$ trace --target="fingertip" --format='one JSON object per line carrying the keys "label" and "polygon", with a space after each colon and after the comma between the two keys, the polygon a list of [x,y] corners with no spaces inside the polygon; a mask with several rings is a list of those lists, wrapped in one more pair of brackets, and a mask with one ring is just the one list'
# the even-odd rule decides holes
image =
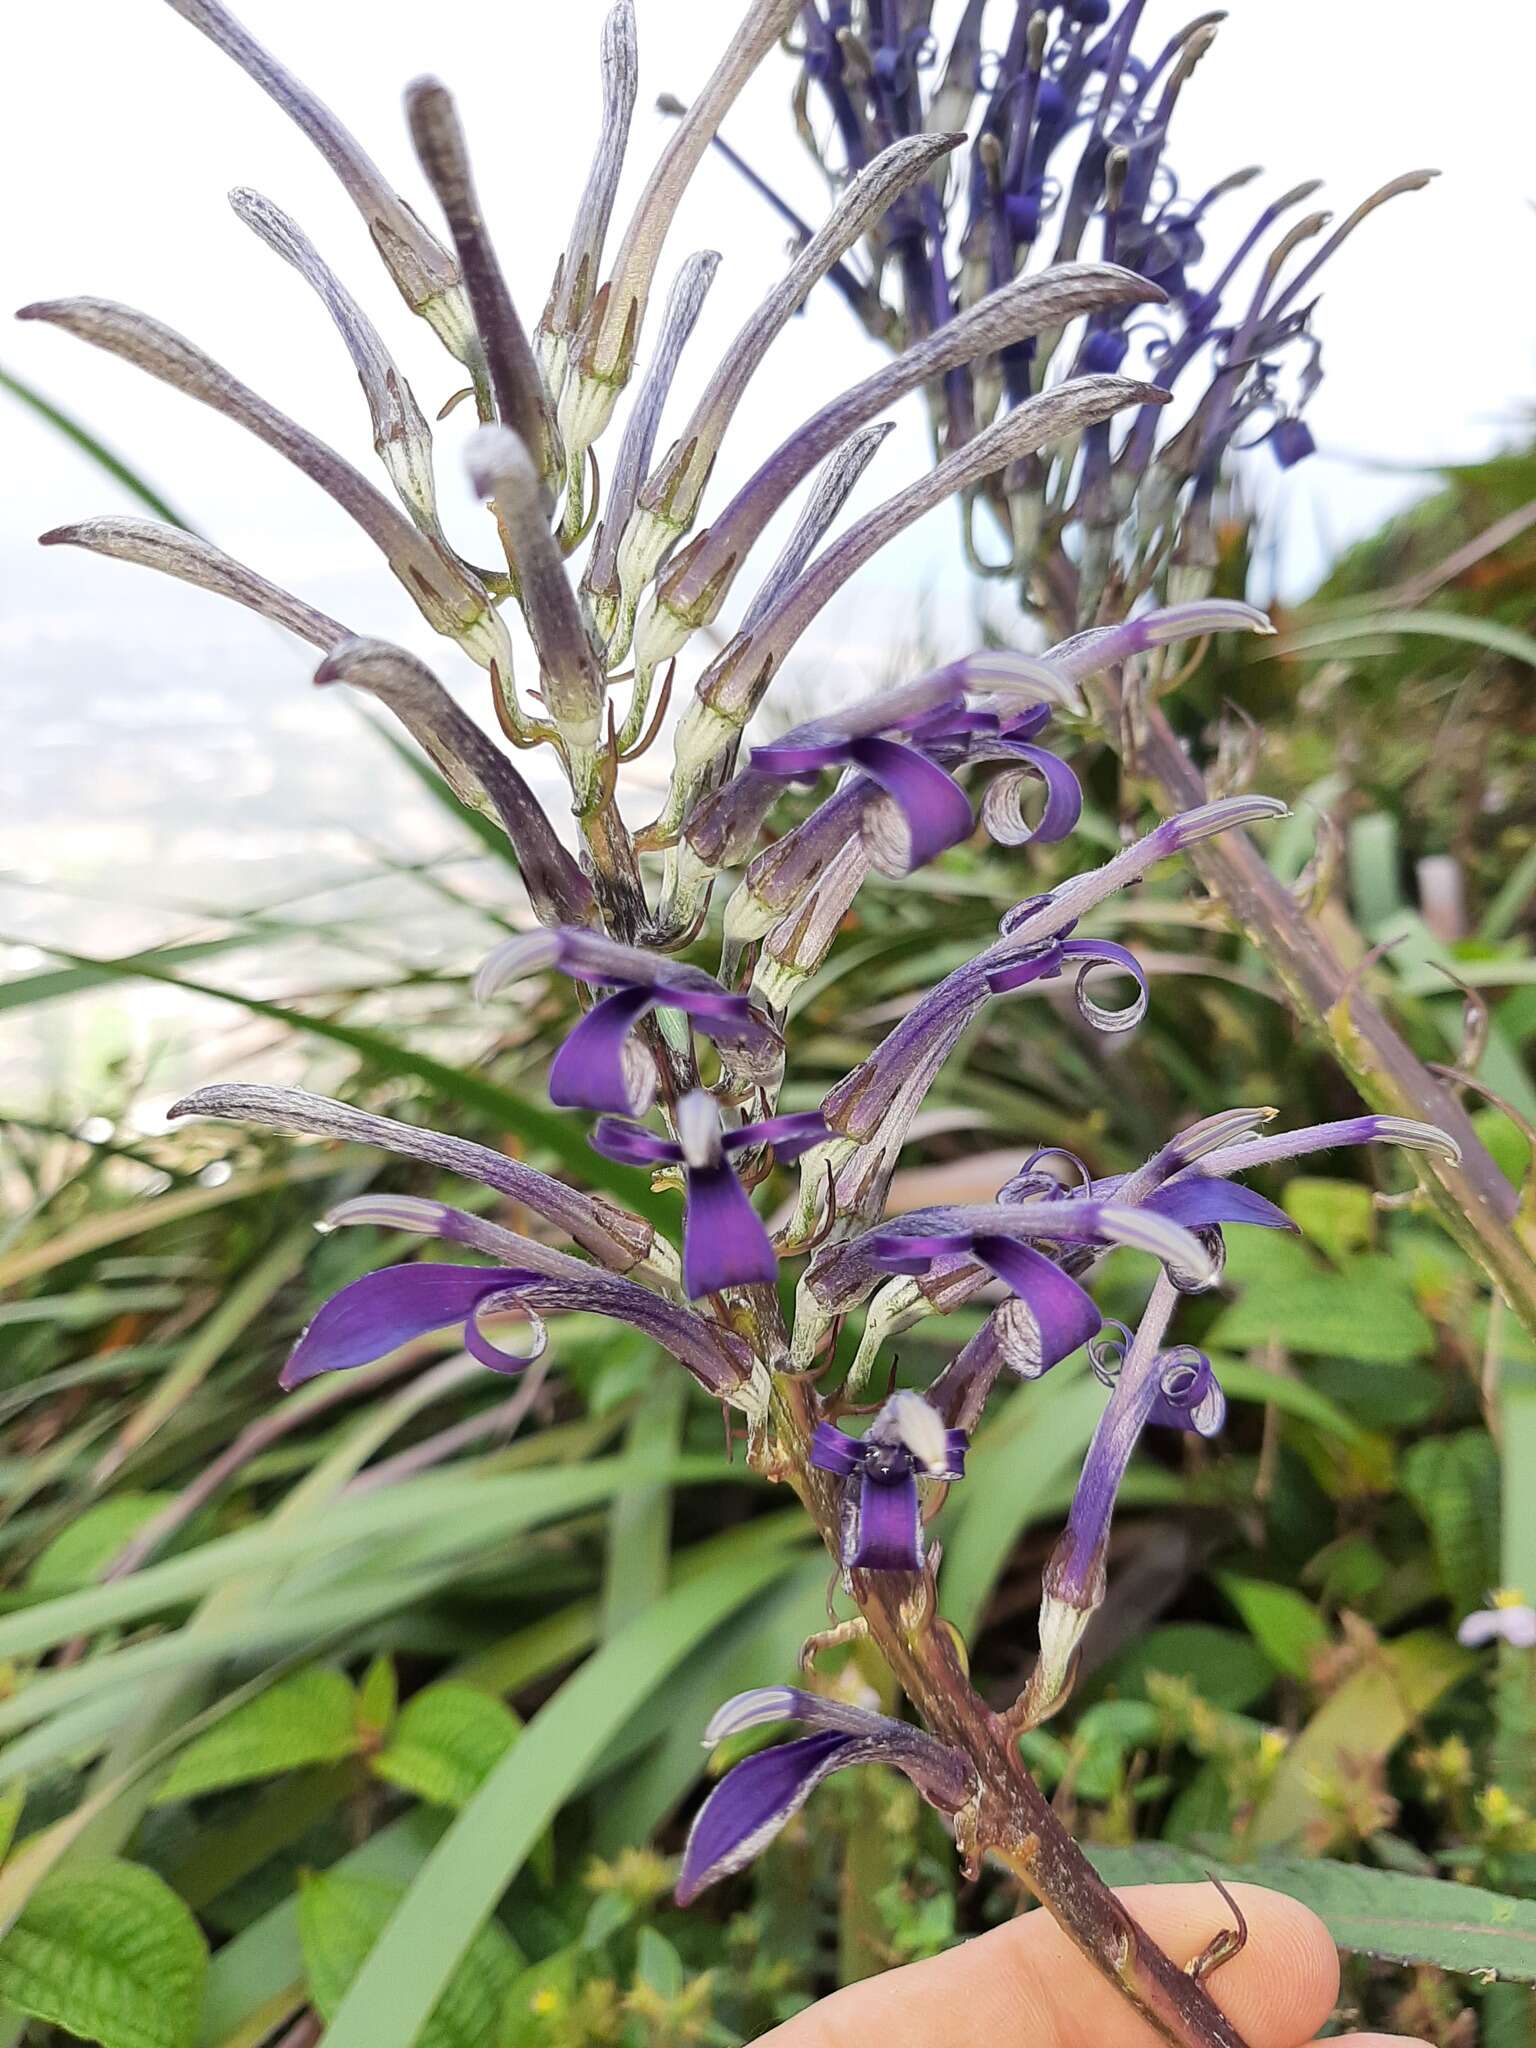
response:
{"label": "fingertip", "polygon": [[[1339,1954],[1325,1924],[1314,1911],[1289,1896],[1258,1885],[1237,1882],[1226,1889],[1247,1926],[1244,1949],[1205,1979],[1208,1992],[1254,2048],[1293,2048],[1312,2039],[1335,2005],[1339,1987]],[[1193,1960],[1219,1930],[1233,1928],[1233,1908],[1212,1883],[1135,1887],[1118,1894],[1130,1912],[1179,1964]]]}

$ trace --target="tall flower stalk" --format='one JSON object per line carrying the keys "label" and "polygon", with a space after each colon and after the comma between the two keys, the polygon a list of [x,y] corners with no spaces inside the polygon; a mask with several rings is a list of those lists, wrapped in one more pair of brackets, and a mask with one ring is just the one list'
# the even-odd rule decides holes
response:
{"label": "tall flower stalk", "polygon": [[[1320,273],[1380,206],[1422,187],[1434,173],[1409,170],[1366,195],[1340,220],[1313,205],[1317,180],[1272,192],[1257,166],[1242,166],[1204,190],[1186,190],[1178,174],[1174,121],[1221,17],[1204,12],[1159,47],[1142,34],[1143,0],[970,0],[946,45],[913,11],[878,0],[807,0],[795,44],[794,125],[836,191],[902,138],[963,127],[971,139],[850,252],[850,303],[869,332],[899,349],[947,328],[996,287],[1093,257],[1126,265],[1162,288],[1161,304],[1108,308],[955,367],[928,385],[936,459],[1061,380],[1092,371],[1146,376],[1173,396],[1164,411],[1144,404],[1088,427],[1077,442],[1028,456],[961,496],[966,555],[979,576],[1009,580],[1047,638],[1122,619],[1138,605],[1202,600],[1215,587],[1218,519],[1232,459],[1250,448],[1287,470],[1316,452],[1305,412],[1323,374],[1316,314]],[[1382,1113],[1431,1120],[1454,1134],[1460,1157],[1429,1160],[1423,1190],[1441,1220],[1536,1336],[1536,1248],[1512,1187],[1482,1143],[1454,1091],[1416,1056],[1355,971],[1243,838],[1202,847],[1195,869],[1266,963],[1298,1021],[1329,1048],[1367,1100]],[[1129,797],[1143,791],[1168,815],[1208,801],[1211,786],[1163,708],[1178,671],[1156,652],[1128,648],[1089,688],[1097,736],[1119,756]]]}
{"label": "tall flower stalk", "polygon": [[[678,1200],[677,1232],[482,1148],[299,1092],[237,1082],[197,1090],[176,1111],[364,1142],[426,1162],[515,1203],[520,1232],[450,1203],[380,1195],[343,1203],[323,1224],[411,1233],[452,1253],[373,1271],[325,1303],[293,1350],[283,1385],[365,1365],[425,1331],[453,1327],[487,1370],[522,1373],[570,1310],[606,1315],[646,1334],[739,1422],[757,1470],[797,1493],[820,1531],[853,1612],[834,1634],[870,1637],[923,1722],[864,1714],[788,1685],[727,1702],[706,1740],[793,1720],[811,1732],[739,1763],[701,1809],[682,1864],[683,1899],[744,1866],[835,1768],[893,1762],[946,1817],[968,1867],[999,1859],[1165,2038],[1188,2048],[1240,2048],[1195,1970],[1176,1969],[1103,1886],[1024,1767],[1016,1738],[1060,1708],[1104,1589],[1115,1495],[1143,1429],[1219,1430],[1225,1407],[1208,1363],[1169,1332],[1182,1296],[1218,1283],[1226,1227],[1289,1225],[1235,1174],[1332,1144],[1391,1143],[1452,1163],[1458,1146],[1428,1119],[1385,1116],[1261,1137],[1270,1110],[1236,1108],[1173,1137],[1136,1170],[1106,1182],[1058,1155],[1032,1154],[989,1203],[887,1216],[889,1181],[931,1084],[982,1010],[1069,986],[1089,1030],[1132,1030],[1147,1004],[1140,963],[1082,923],[1160,862],[1234,845],[1284,808],[1263,795],[1193,800],[1105,863],[1038,891],[1028,848],[1070,836],[1082,798],[1048,725],[1128,660],[1216,631],[1266,631],[1262,615],[1199,590],[1108,620],[1039,654],[980,649],[904,686],[753,744],[751,719],[821,607],[891,538],[946,496],[1027,528],[1039,480],[1091,476],[1107,430],[1134,437],[1168,397],[1163,383],[1121,371],[1128,311],[1180,306],[1198,218],[1149,229],[1151,161],[1118,162],[1112,116],[1128,94],[1156,139],[1201,42],[1198,35],[1138,70],[1121,28],[1096,112],[1081,76],[1097,10],[1069,8],[1072,59],[1050,74],[1037,16],[1020,17],[965,171],[949,128],[920,119],[926,39],[887,35],[898,9],[867,8],[871,37],[796,0],[750,0],[719,66],[674,133],[610,254],[611,217],[637,86],[631,0],[617,0],[602,36],[605,129],[541,318],[530,334],[495,246],[498,198],[475,183],[471,143],[445,84],[420,80],[406,91],[407,124],[443,227],[427,227],[340,123],[214,0],[169,0],[315,140],[355,201],[404,300],[447,344],[480,417],[467,450],[494,567],[463,558],[437,522],[433,433],[374,325],[298,227],[252,191],[235,194],[237,215],[310,282],[358,369],[392,498],[185,339],[135,310],[89,299],[26,308],[239,421],[347,509],[439,632],[486,671],[475,717],[414,654],[364,636],[190,535],[138,520],[98,518],[44,536],[151,567],[245,605],[318,649],[317,682],[368,691],[408,728],[460,797],[502,827],[523,872],[529,928],[486,962],[478,992],[489,1003],[527,975],[567,976],[584,1010],[548,1073],[552,1100],[591,1122],[593,1146]],[[1017,1701],[998,1710],[977,1692],[943,1608],[942,1505],[999,1379],[1035,1379],[1087,1345],[1107,1403],[1044,1589],[1035,1670]],[[853,177],[722,361],[704,366],[681,439],[655,453],[715,259],[687,256],[658,317],[668,232],[679,197],[747,77],[798,21],[808,73],[828,91]],[[991,946],[945,976],[819,1105],[787,1109],[797,1000],[871,876],[907,874],[981,831],[1014,858],[1017,900]],[[896,347],[892,363],[819,408],[716,510],[709,495],[714,460],[773,335],[821,278],[837,280]],[[1009,109],[1088,125],[1118,213],[1101,260],[1078,261],[1091,190],[1060,193],[1059,260],[1040,276],[1015,272],[1047,209],[1044,173]],[[828,542],[826,532],[883,438],[885,407],[917,388],[933,392],[943,459]],[[695,665],[661,814],[636,833],[617,802],[625,763],[655,741],[677,661],[753,580],[721,646]],[[859,1399],[899,1330],[987,1293],[986,1320],[928,1386]],[[1091,1283],[1116,1247],[1148,1263],[1151,1301],[1114,1362]],[[570,815],[556,828],[489,723],[517,748],[547,747],[570,785]],[[752,545],[803,484],[809,495],[781,557],[757,580]],[[960,290],[940,260],[946,192],[971,209]],[[857,244],[896,269],[904,297],[888,319],[874,279],[846,267]],[[755,1193],[796,1160],[800,1192],[776,1226]],[[972,56],[952,51],[939,97],[961,119]],[[593,453],[636,383],[613,462]],[[863,1330],[839,1383],[839,1331],[854,1316]],[[786,827],[784,795],[815,785],[810,812]],[[718,971],[676,957],[709,931]],[[535,673],[514,675],[514,620]],[[1284,298],[1257,318],[1288,329]]]}

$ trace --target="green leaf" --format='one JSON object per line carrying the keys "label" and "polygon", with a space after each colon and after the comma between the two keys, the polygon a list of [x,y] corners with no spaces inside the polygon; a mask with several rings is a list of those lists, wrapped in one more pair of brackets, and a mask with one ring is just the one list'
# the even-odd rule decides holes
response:
{"label": "green leaf", "polygon": [[1333,1260],[1342,1260],[1353,1254],[1369,1250],[1375,1239],[1377,1218],[1372,1189],[1360,1183],[1298,1174],[1287,1183],[1282,1194],[1282,1206],[1308,1240]]}
{"label": "green leaf", "polygon": [[1244,1239],[1231,1239],[1226,1277],[1242,1290],[1238,1301],[1219,1315],[1208,1334],[1209,1349],[1246,1351],[1273,1343],[1285,1350],[1390,1363],[1426,1356],[1434,1347],[1435,1333],[1417,1306],[1402,1274],[1383,1256],[1348,1258],[1337,1272],[1323,1269],[1298,1242],[1251,1231]]}
{"label": "green leaf", "polygon": [[1240,1712],[1263,1696],[1274,1683],[1274,1666],[1252,1642],[1237,1632],[1200,1623],[1176,1623],[1153,1629],[1119,1656],[1101,1674],[1101,1685],[1113,1685],[1123,1696],[1145,1698],[1148,1677],[1154,1673],[1187,1681],[1212,1705]]}
{"label": "green leaf", "polygon": [[164,1805],[304,1767],[337,1762],[355,1753],[360,1746],[355,1693],[343,1673],[324,1667],[309,1667],[282,1679],[219,1722],[184,1749],[155,1794],[155,1804]]}
{"label": "green leaf", "polygon": [[520,1726],[516,1716],[499,1700],[468,1685],[443,1680],[416,1694],[401,1710],[389,1743],[371,1762],[374,1774],[430,1803],[458,1809],[464,1806],[515,1742]]}
{"label": "green leaf", "polygon": [[[399,1887],[367,1879],[331,1874],[306,1876],[301,1882],[299,1905],[300,1936],[311,1997],[322,2017],[329,2023],[404,1895]],[[494,2048],[505,2003],[522,1962],[514,1943],[499,1923],[490,1922],[477,1932],[420,2030],[388,2029],[377,2037],[378,2048],[387,2040],[412,2043],[414,2048]]]}
{"label": "green leaf", "polygon": [[686,1984],[686,1971],[676,1948],[653,1928],[643,1925],[638,1936],[635,1973],[637,1979],[664,1999],[676,1999]]}
{"label": "green leaf", "polygon": [[29,1591],[39,1595],[67,1593],[94,1583],[108,1564],[134,1535],[176,1496],[168,1493],[125,1491],[99,1501],[69,1522],[36,1558],[25,1580]]}
{"label": "green leaf", "polygon": [[1385,1760],[1414,1726],[1452,1686],[1474,1669],[1476,1660],[1448,1638],[1432,1630],[1419,1630],[1376,1647],[1362,1666],[1335,1691],[1292,1742],[1252,1823],[1251,1841],[1260,1846],[1293,1841],[1325,1814],[1328,1788],[1364,1760]]}
{"label": "green leaf", "polygon": [[111,1859],[51,1874],[40,1885],[0,1945],[0,2002],[107,2048],[190,2048],[198,2026],[207,1960],[204,1937],[186,1906],[161,1877],[141,1866]]}
{"label": "green leaf", "polygon": [[1217,1584],[1236,1609],[1260,1649],[1278,1669],[1297,1679],[1309,1678],[1316,1654],[1329,1646],[1329,1630],[1311,1603],[1294,1588],[1230,1574],[1217,1574]]}
{"label": "green leaf", "polygon": [[711,1573],[675,1589],[603,1647],[549,1699],[433,1851],[335,2014],[326,2048],[378,2048],[387,2039],[411,2040],[470,1943],[562,1804],[608,1747],[640,1703],[712,1630],[788,1568],[796,1553],[776,1527],[766,1535],[749,1525]]}
{"label": "green leaf", "polygon": [[1464,1612],[1483,1606],[1487,1589],[1500,1581],[1500,1480],[1498,1451],[1483,1429],[1470,1429],[1448,1436],[1429,1437],[1407,1449],[1401,1463],[1402,1488],[1427,1524],[1443,1582],[1457,1608]]}
{"label": "green leaf", "polygon": [[1116,1886],[1147,1882],[1206,1882],[1213,1875],[1267,1886],[1302,1902],[1318,1913],[1341,1948],[1393,1961],[1524,1982],[1536,1981],[1536,1903],[1449,1881],[1404,1875],[1326,1859],[1263,1858],[1245,1865],[1212,1862],[1210,1858],[1148,1843],[1134,1848],[1089,1848],[1088,1853],[1103,1879]]}
{"label": "green leaf", "polygon": [[357,1701],[357,1720],[359,1728],[367,1735],[377,1737],[385,1735],[394,1723],[398,1702],[398,1683],[393,1661],[389,1656],[380,1654],[371,1661],[359,1687]]}

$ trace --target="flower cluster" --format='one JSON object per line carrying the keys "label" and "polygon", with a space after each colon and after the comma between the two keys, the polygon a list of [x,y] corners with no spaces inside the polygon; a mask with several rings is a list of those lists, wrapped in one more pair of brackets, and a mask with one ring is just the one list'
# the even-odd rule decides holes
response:
{"label": "flower cluster", "polygon": [[[1177,424],[1164,428],[1152,407],[1086,429],[1078,457],[1027,456],[965,499],[967,545],[977,568],[1025,578],[1071,522],[1078,618],[1094,618],[1103,602],[1159,583],[1175,595],[1206,594],[1213,562],[1211,508],[1228,451],[1260,443],[1287,469],[1315,451],[1304,410],[1322,375],[1314,319],[1317,275],[1340,244],[1383,201],[1424,184],[1429,173],[1407,173],[1374,192],[1328,235],[1329,214],[1305,209],[1319,187],[1311,180],[1245,209],[1259,167],[1242,167],[1203,191],[1182,188],[1169,139],[1187,82],[1213,43],[1221,16],[1204,12],[1159,48],[1140,35],[1146,0],[970,0],[943,41],[924,11],[881,0],[810,0],[801,11],[795,126],[836,192],[899,143],[964,130],[969,140],[890,207],[830,277],[868,331],[900,348],[935,337],[1005,282],[1092,255],[1134,270],[1164,295],[1155,309],[1099,308],[1073,327],[1017,339],[929,381],[935,440],[947,452],[1065,375],[1117,373],[1134,363],[1180,400]],[[760,176],[748,174],[800,235],[809,233]]]}
{"label": "flower cluster", "polygon": [[[942,274],[940,194],[955,136],[924,124],[925,39],[890,36],[896,9],[870,7],[871,40],[798,0],[752,0],[711,80],[674,131],[613,251],[610,218],[637,85],[631,0],[617,0],[603,34],[603,135],[541,319],[526,332],[492,242],[452,97],[433,79],[407,91],[409,130],[443,230],[426,227],[338,121],[214,0],[170,0],[299,123],[341,177],[400,293],[460,363],[479,420],[466,450],[498,565],[476,566],[453,547],[437,519],[432,430],[375,326],[296,225],[253,192],[235,194],[236,214],[310,282],[356,364],[393,499],[182,337],[137,311],[89,298],[27,309],[235,418],[341,503],[383,553],[431,626],[486,670],[488,707],[514,746],[548,745],[569,780],[574,825],[558,831],[507,752],[414,654],[358,634],[186,532],[101,518],[45,536],[145,564],[249,606],[320,650],[316,681],[368,691],[406,726],[462,798],[504,828],[526,883],[529,927],[486,961],[477,991],[488,1002],[528,975],[567,977],[584,1011],[548,1070],[551,1100],[592,1121],[592,1145],[680,1197],[680,1245],[641,1216],[492,1150],[294,1091],[240,1083],[197,1090],[176,1111],[361,1142],[432,1165],[509,1201],[526,1232],[445,1203],[386,1193],[345,1202],[324,1220],[433,1238],[469,1257],[371,1271],[324,1304],[297,1342],[283,1384],[364,1365],[421,1333],[450,1328],[489,1370],[517,1374],[546,1346],[546,1318],[581,1310],[631,1324],[746,1420],[752,1455],[767,1476],[792,1480],[821,1522],[849,1595],[871,1613],[893,1592],[909,1635],[936,1614],[937,1549],[925,1540],[1000,1375],[1039,1376],[1085,1348],[1109,1393],[1043,1593],[1038,1666],[1010,1725],[1030,1726],[1058,1707],[1104,1584],[1115,1496],[1144,1429],[1219,1430],[1225,1406],[1207,1360],[1167,1336],[1180,1295],[1216,1283],[1227,1226],[1290,1227],[1284,1214],[1233,1176],[1333,1144],[1449,1145],[1430,1127],[1377,1116],[1267,1137],[1268,1110],[1235,1109],[1181,1133],[1135,1170],[1105,1180],[1065,1155],[1033,1154],[988,1204],[886,1215],[890,1176],[934,1078],[983,1009],[1070,986],[1086,1026],[1103,1034],[1133,1028],[1149,1000],[1142,966],[1093,927],[1101,905],[1189,846],[1279,814],[1272,798],[1239,796],[1168,819],[1100,865],[1019,898],[991,945],[940,980],[820,1105],[782,1110],[794,992],[818,971],[863,881],[930,863],[980,830],[1014,852],[1070,834],[1083,801],[1073,773],[1042,741],[1088,677],[1156,646],[1267,623],[1247,606],[1202,598],[1144,610],[1039,653],[979,650],[905,686],[749,746],[746,730],[786,657],[832,593],[910,520],[949,495],[1000,491],[1053,447],[1079,448],[1128,406],[1133,437],[1161,390],[1117,374],[1126,309],[1187,295],[1200,215],[1157,186],[1163,128],[1199,38],[1144,66],[1128,53],[1135,4],[1111,27],[1079,0],[1051,38],[1023,12],[1003,58],[984,66],[973,5],[940,95],[960,113],[988,77],[982,136],[956,184],[972,210],[963,293]],[[848,156],[838,202],[713,370],[665,455],[655,438],[715,263],[707,252],[682,263],[658,321],[647,317],[675,202],[747,76],[798,18],[808,74],[830,97]],[[978,1812],[977,1751],[901,1722],[779,1688],[734,1700],[709,1728],[710,1741],[792,1718],[813,1732],[737,1765],[698,1815],[679,1889],[684,1898],[747,1861],[831,1769],[877,1758],[897,1764],[947,1814]],[[870,237],[898,261],[906,295],[893,362],[821,407],[694,533],[717,453],[771,339],[824,276],[874,303],[846,261]],[[652,682],[721,611],[771,517],[818,471],[791,539],[700,674],[676,729],[672,780],[659,818],[633,835],[614,799],[622,763],[660,730]],[[941,383],[952,411],[944,460],[823,545],[832,521],[884,435],[878,415],[906,392]],[[895,1390],[858,1434],[859,1392],[895,1333],[982,1296],[986,1319],[927,1388]],[[1089,1283],[1117,1246],[1150,1260],[1154,1285],[1139,1328],[1106,1339]],[[801,1194],[774,1228],[752,1197],[778,1165],[800,1160]],[[1106,177],[1117,195],[1103,263],[1071,260]],[[1084,316],[1093,324],[1073,375],[1046,382],[1050,339]],[[1087,127],[1086,183],[1052,190],[1056,140]],[[822,1382],[841,1320],[860,1312],[863,1333],[840,1393]],[[726,876],[716,973],[677,956],[700,939]],[[1040,276],[1016,273],[1054,206],[1060,260]],[[537,658],[537,690],[519,692],[508,620],[519,613]],[[635,383],[603,495],[592,451]],[[820,800],[774,837],[785,791],[806,784]],[[995,1742],[997,1722],[971,1695],[973,1744]],[[1129,978],[1131,1001],[1105,1003],[1101,976]],[[790,1318],[784,1262],[803,1256]],[[1241,329],[1221,359],[1252,353]]]}

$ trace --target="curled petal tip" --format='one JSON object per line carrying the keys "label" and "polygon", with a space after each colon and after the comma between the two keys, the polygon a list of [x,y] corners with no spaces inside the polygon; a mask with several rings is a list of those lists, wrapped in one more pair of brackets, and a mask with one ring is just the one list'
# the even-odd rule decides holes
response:
{"label": "curled petal tip", "polygon": [[472,987],[473,999],[478,1003],[486,1002],[510,982],[554,964],[559,955],[559,938],[554,932],[541,931],[518,935],[495,948],[487,957],[478,971]]}
{"label": "curled petal tip", "polygon": [[1253,794],[1224,799],[1201,806],[1170,820],[1170,835],[1174,850],[1180,850],[1227,830],[1270,819],[1282,818],[1290,815],[1288,807],[1282,800],[1265,795]]}
{"label": "curled petal tip", "polygon": [[1373,1119],[1377,1141],[1397,1144],[1406,1148],[1438,1153],[1452,1164],[1459,1164],[1462,1158],[1461,1147],[1448,1133],[1436,1126],[1405,1118],[1384,1116]]}

